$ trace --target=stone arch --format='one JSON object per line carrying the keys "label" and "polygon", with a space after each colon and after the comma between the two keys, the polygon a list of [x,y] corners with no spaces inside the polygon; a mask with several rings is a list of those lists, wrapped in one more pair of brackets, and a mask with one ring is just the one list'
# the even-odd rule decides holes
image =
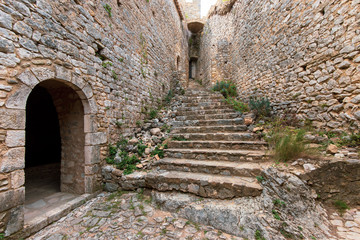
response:
{"label": "stone arch", "polygon": [[[33,67],[24,71],[17,76],[19,83],[17,89],[10,95],[5,103],[6,110],[15,120],[14,126],[7,130],[7,135],[16,137],[21,139],[18,144],[10,146],[8,152],[12,156],[11,151],[16,151],[17,158],[16,163],[4,162],[1,168],[6,169],[10,172],[16,170],[24,170],[25,164],[25,115],[27,99],[34,88],[48,81],[56,82],[65,86],[72,90],[81,101],[83,108],[83,140],[84,144],[83,155],[84,170],[83,171],[84,180],[83,189],[77,193],[92,193],[99,189],[100,185],[98,181],[100,157],[100,146],[108,141],[106,133],[101,132],[97,132],[97,128],[95,115],[98,111],[91,85],[78,75],[69,69],[59,65],[54,66],[40,67]],[[13,167],[5,166],[12,164]]]}

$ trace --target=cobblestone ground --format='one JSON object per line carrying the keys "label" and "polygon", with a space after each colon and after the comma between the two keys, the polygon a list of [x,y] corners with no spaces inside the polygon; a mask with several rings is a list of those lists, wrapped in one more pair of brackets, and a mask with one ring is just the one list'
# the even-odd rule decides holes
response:
{"label": "cobblestone ground", "polygon": [[335,226],[336,226],[337,233],[341,239],[352,240],[359,240],[360,238],[360,208],[356,208],[358,209],[353,209],[349,210],[341,216],[336,212],[335,212],[330,215],[331,223]]}
{"label": "cobblestone ground", "polygon": [[145,196],[141,193],[115,193],[111,194],[107,193],[102,193],[82,206],[76,209],[63,218],[30,237],[27,239],[38,240],[42,239],[53,240],[76,239],[92,239],[96,240],[105,239],[183,239],[200,239],[243,239],[237,237],[228,235],[208,226],[202,226],[177,217],[177,214],[162,211],[151,205],[150,197]]}

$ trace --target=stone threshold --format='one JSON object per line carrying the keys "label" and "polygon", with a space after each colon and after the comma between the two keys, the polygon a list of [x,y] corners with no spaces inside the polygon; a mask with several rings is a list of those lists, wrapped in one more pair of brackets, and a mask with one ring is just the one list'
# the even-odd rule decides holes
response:
{"label": "stone threshold", "polygon": [[25,223],[23,230],[7,238],[8,240],[17,239],[22,239],[28,237],[37,232],[56,221],[70,213],[74,209],[79,207],[84,204],[89,200],[93,198],[98,195],[102,191],[99,191],[92,194],[84,194],[77,197],[64,204],[46,212],[40,216],[37,217]]}

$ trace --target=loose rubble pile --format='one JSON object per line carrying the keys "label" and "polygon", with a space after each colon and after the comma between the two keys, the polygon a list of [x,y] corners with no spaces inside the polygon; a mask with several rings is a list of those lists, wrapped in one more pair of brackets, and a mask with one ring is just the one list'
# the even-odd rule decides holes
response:
{"label": "loose rubble pile", "polygon": [[105,182],[104,185],[105,190],[112,192],[120,189],[134,190],[140,187],[145,187],[139,181],[135,180],[134,184],[131,184],[132,179],[128,179],[127,175],[133,171],[127,172],[117,168],[117,165],[121,163],[124,159],[120,156],[122,151],[126,151],[130,157],[134,156],[138,159],[134,169],[138,172],[129,177],[139,176],[140,180],[146,171],[151,169],[154,163],[162,158],[164,148],[167,148],[167,143],[170,139],[170,133],[173,121],[175,121],[177,109],[181,106],[184,91],[180,87],[176,87],[175,90],[176,95],[171,99],[170,103],[164,106],[157,114],[156,118],[144,120],[144,123],[139,123],[137,128],[131,134],[123,135],[123,149],[115,144],[114,145],[116,152],[112,162],[102,167],[102,173]]}

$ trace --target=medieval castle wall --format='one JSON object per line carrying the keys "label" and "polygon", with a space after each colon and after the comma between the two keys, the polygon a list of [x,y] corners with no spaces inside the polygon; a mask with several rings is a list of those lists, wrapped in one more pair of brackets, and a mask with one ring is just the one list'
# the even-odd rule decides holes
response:
{"label": "medieval castle wall", "polygon": [[267,97],[273,104],[274,109],[280,112],[287,112],[296,113],[299,118],[312,120],[314,125],[331,130],[341,129],[351,131],[360,127],[360,32],[359,24],[360,18],[360,1],[356,0],[326,1],[317,0],[309,1],[278,1],[248,0],[242,1],[233,0],[229,1],[219,1],[217,6],[213,8],[209,18],[204,28],[200,50],[198,78],[202,79],[206,85],[225,79],[230,79],[236,82],[241,98],[246,101],[252,96]]}

